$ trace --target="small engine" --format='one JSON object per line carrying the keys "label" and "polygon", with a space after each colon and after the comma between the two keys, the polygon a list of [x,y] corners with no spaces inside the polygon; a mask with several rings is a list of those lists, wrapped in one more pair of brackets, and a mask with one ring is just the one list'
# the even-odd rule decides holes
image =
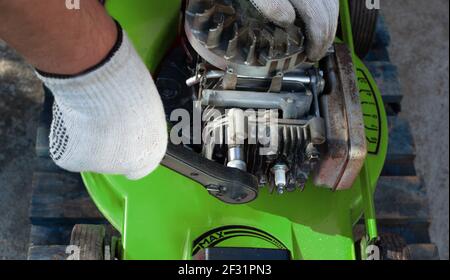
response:
{"label": "small engine", "polygon": [[[283,193],[303,189],[310,176],[314,178],[315,185],[337,190],[351,187],[363,164],[366,154],[365,138],[360,104],[349,53],[341,46],[331,48],[328,57],[316,65],[308,60],[305,53],[303,29],[300,22],[285,29],[278,27],[261,17],[249,1],[231,0],[189,0],[185,15],[185,32],[188,43],[176,51],[177,58],[163,66],[157,83],[168,113],[179,108],[186,108],[192,116],[201,111],[200,128],[195,128],[195,121],[183,136],[184,144],[207,159],[251,174],[256,177],[260,187],[268,187],[271,192]],[[195,131],[200,131],[202,136],[200,141],[195,141]],[[174,122],[179,118],[173,116],[167,116]],[[194,102],[194,107],[188,108],[189,102]],[[184,85],[179,81],[186,77]]]}

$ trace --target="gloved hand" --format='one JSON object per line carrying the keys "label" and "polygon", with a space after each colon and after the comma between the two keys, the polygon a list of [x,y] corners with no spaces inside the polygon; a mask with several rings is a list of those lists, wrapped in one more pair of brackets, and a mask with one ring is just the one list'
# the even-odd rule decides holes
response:
{"label": "gloved hand", "polygon": [[50,155],[57,165],[67,170],[75,172],[92,172],[110,174],[124,175],[131,179],[139,179],[147,175],[157,167],[165,155],[168,142],[168,134],[163,105],[155,85],[149,72],[123,30],[119,30],[119,36],[116,45],[104,61],[86,73],[73,77],[66,77],[38,72],[38,76],[52,92],[55,98],[50,137]]}
{"label": "gloved hand", "polygon": [[337,29],[339,13],[339,0],[250,0],[257,10],[266,18],[279,26],[284,27],[294,23],[297,15],[304,24],[305,28],[306,44],[306,52],[310,61],[319,61],[326,53],[328,49],[333,43]]}

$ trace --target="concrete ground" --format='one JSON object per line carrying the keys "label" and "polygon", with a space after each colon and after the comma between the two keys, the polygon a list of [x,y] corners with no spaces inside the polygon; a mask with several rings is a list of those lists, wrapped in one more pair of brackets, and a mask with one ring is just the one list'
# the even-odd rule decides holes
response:
{"label": "concrete ground", "polygon": [[[399,66],[401,80],[405,97],[402,116],[410,120],[416,141],[418,155],[416,163],[419,172],[424,179],[428,190],[433,219],[431,231],[433,239],[439,246],[442,258],[448,259],[449,213],[448,147],[449,127],[448,93],[449,5],[448,0],[382,0],[383,13],[390,28],[392,37],[391,55],[393,62]],[[32,176],[35,134],[38,116],[43,95],[39,82],[35,79],[31,70],[17,54],[0,41],[0,259],[22,259],[26,258],[29,229],[28,209]]]}
{"label": "concrete ground", "polygon": [[28,209],[30,197],[32,176],[34,161],[34,151],[37,122],[43,97],[42,88],[33,73],[31,68],[13,51],[0,41],[0,259],[26,259],[29,231]]}
{"label": "concrete ground", "polygon": [[391,34],[392,40],[390,51],[392,62],[398,66],[403,93],[405,97],[402,106],[404,111],[400,114],[410,121],[417,148],[417,158],[415,162],[418,172],[425,182],[431,209],[432,223],[430,233],[433,240],[439,247],[441,258],[449,259],[449,94],[449,0],[381,0],[381,7]]}

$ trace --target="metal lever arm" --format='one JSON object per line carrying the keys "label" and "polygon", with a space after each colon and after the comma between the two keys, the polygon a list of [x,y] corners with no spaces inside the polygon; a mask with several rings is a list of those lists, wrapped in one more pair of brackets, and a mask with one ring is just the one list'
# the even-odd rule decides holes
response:
{"label": "metal lever arm", "polygon": [[194,152],[182,146],[177,146],[169,144],[166,155],[162,162],[162,165],[172,170],[197,182],[206,188],[210,194],[224,202],[231,204],[243,204],[248,203],[256,199],[258,192],[258,185],[256,177],[246,172],[234,168],[230,168],[209,160]]}

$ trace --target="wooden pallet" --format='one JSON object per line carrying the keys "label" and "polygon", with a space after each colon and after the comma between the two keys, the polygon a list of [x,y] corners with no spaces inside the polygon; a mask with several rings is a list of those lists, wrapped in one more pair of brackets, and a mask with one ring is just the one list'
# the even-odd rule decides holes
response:
{"label": "wooden pallet", "polygon": [[[380,178],[375,198],[380,231],[398,233],[405,237],[414,258],[419,259],[434,259],[438,258],[436,246],[430,244],[430,238],[428,232],[430,220],[426,195],[422,180],[418,177],[414,166],[415,152],[414,142],[408,122],[397,115],[401,109],[400,105],[403,97],[398,79],[397,68],[391,63],[387,49],[390,42],[389,33],[381,17],[377,29],[375,44],[373,49],[365,61],[380,88],[389,118],[389,128],[390,142],[386,164]],[[32,189],[33,191],[29,216],[32,224],[30,238],[29,259],[62,259],[66,257],[65,251],[66,247],[61,245],[69,244],[71,229],[76,224],[108,224],[92,202],[82,182],[79,174],[72,174],[58,168],[48,157],[48,137],[51,117],[52,95],[47,91],[37,136],[36,152],[39,159],[34,175]]]}

